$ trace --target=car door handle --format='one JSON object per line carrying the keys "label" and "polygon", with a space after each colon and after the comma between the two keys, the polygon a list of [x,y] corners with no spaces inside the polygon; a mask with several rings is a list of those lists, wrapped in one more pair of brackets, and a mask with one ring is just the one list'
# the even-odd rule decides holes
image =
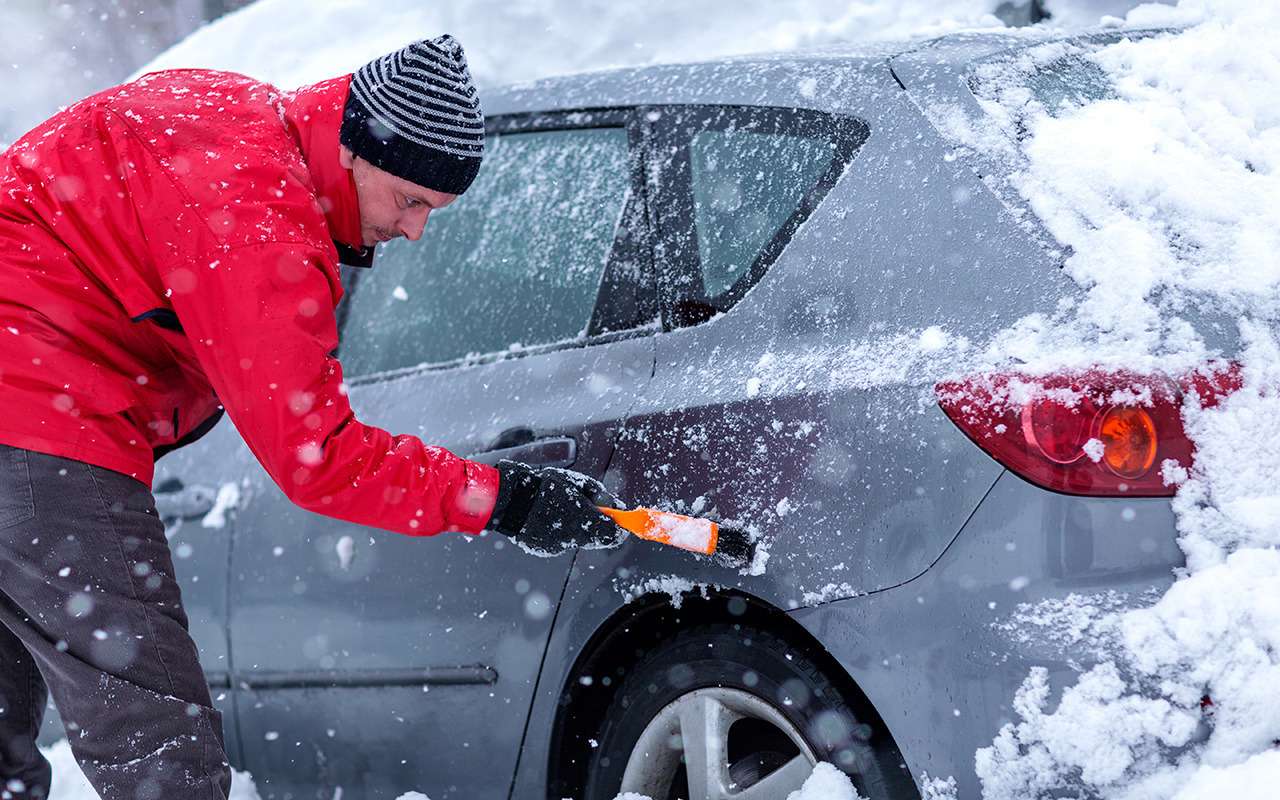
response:
{"label": "car door handle", "polygon": [[187,487],[179,478],[171,477],[161,482],[153,491],[157,511],[162,520],[170,521],[187,520],[204,517],[215,505],[217,494],[215,490],[209,487],[197,485]]}
{"label": "car door handle", "polygon": [[519,461],[533,466],[546,467],[570,467],[576,461],[576,441],[573,437],[556,436],[542,438],[516,445],[496,448],[476,453],[468,457],[471,460],[492,465],[501,460]]}

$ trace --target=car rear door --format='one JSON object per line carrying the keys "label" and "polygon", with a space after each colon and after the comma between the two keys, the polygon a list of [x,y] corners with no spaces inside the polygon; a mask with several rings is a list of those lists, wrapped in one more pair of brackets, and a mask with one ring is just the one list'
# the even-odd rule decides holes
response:
{"label": "car rear door", "polygon": [[[964,287],[936,288],[945,267],[983,263],[983,250],[960,251],[962,226],[982,223],[967,216],[925,227],[914,216],[955,204],[942,154],[914,153],[922,144],[869,126],[861,117],[796,108],[694,107],[664,109],[653,134],[665,154],[652,171],[659,234],[656,245],[666,329],[658,338],[655,379],[630,416],[611,467],[611,480],[634,502],[690,509],[758,528],[769,556],[766,574],[746,576],[708,566],[699,570],[698,580],[743,588],[784,609],[896,586],[923,572],[942,552],[998,476],[1000,470],[968,443],[936,406],[924,366],[952,321],[981,315],[981,283],[968,276]],[[631,586],[638,588],[679,567],[673,556],[633,545]],[[608,571],[608,555],[579,558],[576,570]],[[654,469],[659,453],[666,469]]]}
{"label": "car rear door", "polygon": [[[491,462],[503,457],[604,475],[620,421],[652,376],[657,309],[648,237],[638,133],[624,111],[568,115],[530,115],[493,121],[484,168],[471,190],[448,209],[432,213],[422,241],[387,244],[351,292],[340,353],[358,418],[397,433],[412,433],[461,455]],[[535,680],[573,556],[546,559],[529,556],[500,535],[410,538],[302,512],[266,485],[240,514],[233,560],[231,630],[246,768],[254,773],[262,797],[330,797],[393,798],[414,789],[436,798],[502,797],[509,792]]]}

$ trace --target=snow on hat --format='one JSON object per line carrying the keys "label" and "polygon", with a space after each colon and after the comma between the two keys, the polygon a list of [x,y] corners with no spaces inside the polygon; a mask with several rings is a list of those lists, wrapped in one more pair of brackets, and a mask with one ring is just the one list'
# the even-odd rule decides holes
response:
{"label": "snow on hat", "polygon": [[462,46],[448,34],[433,39],[416,42],[364,65],[353,74],[340,133],[340,141],[357,156],[394,175],[430,189],[455,194],[463,194],[478,173],[484,150],[484,119]]}

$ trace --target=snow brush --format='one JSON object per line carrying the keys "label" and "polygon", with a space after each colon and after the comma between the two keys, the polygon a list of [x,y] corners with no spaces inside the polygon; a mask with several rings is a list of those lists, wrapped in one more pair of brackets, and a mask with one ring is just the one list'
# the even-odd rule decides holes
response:
{"label": "snow brush", "polygon": [[754,555],[753,543],[747,531],[723,526],[710,520],[649,508],[626,510],[598,506],[600,511],[610,517],[615,523],[637,537],[707,556],[718,556],[734,566],[750,566]]}

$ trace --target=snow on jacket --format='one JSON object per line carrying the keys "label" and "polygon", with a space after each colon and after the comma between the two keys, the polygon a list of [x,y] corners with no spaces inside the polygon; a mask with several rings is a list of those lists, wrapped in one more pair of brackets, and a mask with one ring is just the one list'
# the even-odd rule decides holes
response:
{"label": "snow on jacket", "polygon": [[77,103],[28,133],[0,156],[0,443],[89,462],[151,483],[155,457],[206,432],[224,407],[253,453],[289,498],[299,506],[345,520],[420,536],[444,530],[480,531],[489,519],[498,483],[496,471],[406,435],[396,436],[356,421],[346,396],[340,363],[330,355],[338,345],[334,308],[340,299],[339,248],[361,248],[360,222],[354,179],[338,162],[338,130],[351,76],[336,78],[290,93],[233,73],[199,70],[155,72]]}

